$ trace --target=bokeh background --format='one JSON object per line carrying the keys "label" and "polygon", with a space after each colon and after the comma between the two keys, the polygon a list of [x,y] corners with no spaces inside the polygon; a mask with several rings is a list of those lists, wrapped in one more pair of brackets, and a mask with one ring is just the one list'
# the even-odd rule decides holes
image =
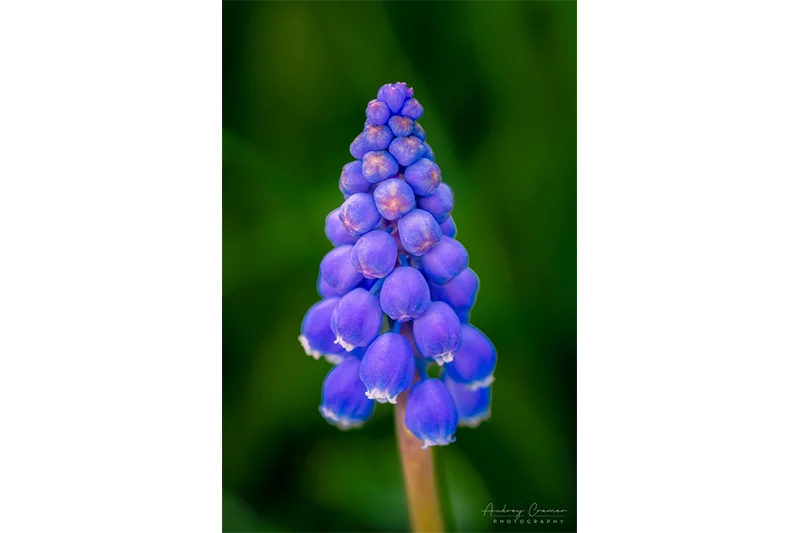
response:
{"label": "bokeh background", "polygon": [[[304,312],[319,299],[315,289],[319,261],[331,247],[323,232],[325,215],[343,201],[337,185],[341,167],[350,160],[349,144],[363,127],[365,106],[384,82],[407,81],[426,110],[422,120],[445,180],[455,191],[458,238],[470,252],[470,265],[480,276],[481,288],[471,321],[493,339],[499,354],[491,419],[475,430],[459,429],[457,443],[435,451],[448,528],[459,531],[574,531],[576,526],[576,4],[569,2],[347,2],[223,2],[223,530],[228,531],[408,531],[405,498],[394,437],[391,406],[379,405],[375,416],[363,429],[341,433],[318,415],[321,383],[331,366],[306,356],[296,339]],[[564,525],[498,525],[480,512],[489,504],[527,509],[530,504],[568,509]]]}

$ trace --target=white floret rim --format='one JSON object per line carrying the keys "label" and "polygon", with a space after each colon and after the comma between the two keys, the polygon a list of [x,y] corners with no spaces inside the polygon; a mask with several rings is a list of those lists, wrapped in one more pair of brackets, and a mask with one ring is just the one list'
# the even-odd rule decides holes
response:
{"label": "white floret rim", "polygon": [[468,384],[467,388],[472,391],[476,391],[483,388],[489,387],[495,380],[494,374],[492,374],[482,380],[475,381]]}
{"label": "white floret rim", "polygon": [[432,357],[439,366],[443,366],[445,363],[449,363],[453,361],[454,357],[454,352],[450,351],[451,352],[443,352],[445,353],[435,355]]}
{"label": "white floret rim", "polygon": [[348,417],[341,417],[326,407],[324,406],[320,406],[320,411],[323,417],[332,424],[343,430],[359,428],[364,425],[365,421],[361,420],[355,420]]}
{"label": "white floret rim", "polygon": [[380,403],[385,403],[396,404],[398,396],[398,394],[392,395],[386,390],[380,390],[376,388],[365,391],[365,396]]}
{"label": "white floret rim", "polygon": [[340,336],[337,336],[334,342],[338,344],[344,348],[347,352],[349,352],[353,351],[356,347],[356,345],[348,343]]}
{"label": "white floret rim", "polygon": [[298,339],[306,354],[307,355],[312,357],[317,361],[323,355],[320,351],[312,349],[308,340],[305,336],[301,335],[298,338]]}
{"label": "white floret rim", "polygon": [[431,446],[443,446],[448,445],[456,440],[455,435],[451,435],[447,436],[442,436],[435,440],[428,439],[424,439],[422,449],[426,449]]}
{"label": "white floret rim", "polygon": [[487,409],[484,413],[481,413],[468,418],[460,419],[458,425],[472,428],[476,428],[478,426],[484,421],[490,418],[490,410]]}

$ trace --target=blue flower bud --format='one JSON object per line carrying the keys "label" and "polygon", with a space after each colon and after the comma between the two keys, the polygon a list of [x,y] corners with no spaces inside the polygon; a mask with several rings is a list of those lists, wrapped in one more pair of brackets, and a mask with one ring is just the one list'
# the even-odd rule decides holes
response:
{"label": "blue flower bud", "polygon": [[399,168],[396,160],[388,151],[372,151],[364,154],[363,158],[362,173],[365,179],[372,184],[378,183],[398,173]]}
{"label": "blue flower bud", "polygon": [[378,125],[386,124],[387,120],[389,120],[391,113],[387,104],[379,100],[373,100],[368,103],[366,110],[367,122],[371,124]]}
{"label": "blue flower bud", "polygon": [[423,276],[416,268],[402,266],[396,268],[386,279],[381,289],[380,296],[381,309],[392,319],[404,322],[420,317],[426,312],[431,303],[430,291],[427,283]]}
{"label": "blue flower bud", "polygon": [[388,124],[393,134],[397,137],[403,137],[411,135],[414,130],[414,122],[411,118],[398,115],[394,115],[388,120]]}
{"label": "blue flower bud", "polygon": [[317,288],[318,293],[322,298],[337,297],[342,296],[346,292],[340,292],[333,287],[327,284],[322,277],[321,273],[318,273]]}
{"label": "blue flower bud", "polygon": [[462,244],[455,240],[449,237],[442,237],[437,245],[422,257],[422,268],[429,279],[434,283],[440,285],[444,285],[461,273],[468,265],[468,253]]}
{"label": "blue flower bud", "polygon": [[333,367],[326,377],[322,389],[322,403],[319,408],[320,412],[324,418],[341,429],[347,429],[360,427],[371,417],[375,410],[375,402],[365,396],[365,388],[359,377],[360,360],[355,357],[347,357],[344,361]]}
{"label": "blue flower bud", "polygon": [[426,151],[423,155],[423,158],[426,158],[432,161],[436,160],[435,159],[435,155],[434,152],[430,146],[426,141],[424,145]]}
{"label": "blue flower bud", "polygon": [[384,231],[374,230],[363,235],[352,248],[351,255],[351,262],[360,273],[366,278],[384,278],[392,272],[397,261],[398,250],[394,238]]}
{"label": "blue flower bud", "polygon": [[479,288],[479,278],[471,268],[467,268],[458,275],[444,285],[438,285],[431,283],[430,288],[432,299],[438,301],[442,301],[448,304],[458,314],[469,311],[474,306]]}
{"label": "blue flower bud", "polygon": [[490,417],[491,395],[491,387],[472,389],[451,379],[445,372],[444,383],[454,400],[458,411],[458,426],[476,427],[482,422]]}
{"label": "blue flower bud", "polygon": [[441,230],[443,235],[448,237],[455,238],[457,232],[457,228],[453,219],[450,215],[445,221],[440,224]]}
{"label": "blue flower bud", "polygon": [[423,442],[423,449],[436,445],[446,445],[455,441],[455,434],[458,422],[458,414],[455,402],[442,380],[429,378],[421,380],[412,387],[407,402],[405,417],[405,424],[408,430]]}
{"label": "blue flower bud", "polygon": [[344,353],[343,349],[335,343],[335,336],[331,330],[330,323],[333,310],[338,302],[338,298],[328,298],[314,304],[306,313],[301,324],[301,334],[298,338],[306,354],[317,359],[324,355],[330,355]]}
{"label": "blue flower bud", "polygon": [[393,136],[390,129],[384,125],[373,125],[371,124],[366,126],[362,133],[357,136],[350,146],[350,152],[353,157],[361,160],[366,152],[384,150],[388,148]]}
{"label": "blue flower bud", "polygon": [[397,396],[411,386],[415,369],[413,352],[409,341],[401,335],[393,333],[384,333],[370,344],[363,358],[359,376],[366,388],[366,396],[380,403],[396,403]]}
{"label": "blue flower bud", "polygon": [[421,104],[414,98],[410,98],[405,101],[401,109],[400,114],[404,116],[410,117],[411,119],[416,120],[420,118],[423,114],[424,110]]}
{"label": "blue flower bud", "polygon": [[362,161],[354,161],[344,165],[339,181],[339,188],[346,198],[356,193],[365,193],[369,191],[371,183],[366,180],[362,174]]}
{"label": "blue flower bud", "polygon": [[341,294],[344,294],[357,286],[363,280],[362,276],[352,264],[350,257],[353,245],[342,245],[328,252],[324,257],[320,265],[320,274],[325,283]]}
{"label": "blue flower bud", "polygon": [[408,166],[412,164],[423,156],[426,150],[422,142],[418,138],[411,136],[406,137],[398,137],[391,141],[388,150],[395,158],[400,165],[404,166]]}
{"label": "blue flower bud", "polygon": [[390,221],[395,220],[411,210],[416,204],[414,192],[411,188],[404,180],[396,178],[391,178],[380,183],[375,189],[373,195],[376,206],[382,217]]}
{"label": "blue flower bud", "polygon": [[441,229],[431,214],[426,211],[419,209],[413,209],[403,216],[398,222],[398,234],[404,249],[416,256],[421,256],[436,246],[441,238]]}
{"label": "blue flower bud", "polygon": [[441,182],[432,195],[421,197],[418,203],[418,207],[427,211],[433,215],[437,222],[442,223],[449,217],[454,205],[454,201],[452,189],[445,183]]}
{"label": "blue flower bud", "polygon": [[381,220],[381,216],[376,206],[372,195],[367,193],[356,193],[346,199],[342,205],[339,213],[340,219],[346,231],[353,235],[359,236],[374,229]]}
{"label": "blue flower bud", "polygon": [[363,288],[356,288],[341,297],[334,308],[331,320],[331,328],[335,336],[335,342],[350,352],[357,347],[367,347],[380,332],[383,316],[378,298]]}
{"label": "blue flower bud", "polygon": [[[421,140],[421,141],[425,141],[426,137],[426,133],[419,122],[413,122],[413,126],[412,128],[411,135],[415,136]],[[427,143],[424,143],[424,146],[428,147]]]}
{"label": "blue flower bud", "polygon": [[408,89],[405,83],[385,84],[378,90],[377,98],[387,104],[392,113],[398,113],[401,109],[405,100],[408,95]]}
{"label": "blue flower bud", "polygon": [[480,330],[469,324],[462,324],[461,329],[461,347],[455,352],[453,361],[447,364],[446,369],[448,376],[455,381],[462,383],[472,389],[487,387],[494,381],[493,375],[497,361],[497,354],[495,348],[491,342]]}
{"label": "blue flower bud", "polygon": [[434,301],[430,305],[426,313],[412,322],[413,328],[413,335],[418,351],[425,357],[433,360],[440,366],[453,360],[454,353],[461,347],[461,324],[455,312],[446,303]]}
{"label": "blue flower bud", "polygon": [[471,313],[471,309],[467,309],[469,310],[460,310],[456,311],[456,313],[459,319],[462,324],[465,324],[470,322]]}
{"label": "blue flower bud", "polygon": [[346,231],[339,217],[340,208],[336,208],[327,215],[325,222],[325,234],[334,247],[344,244],[353,244],[359,239]]}
{"label": "blue flower bud", "polygon": [[[435,192],[441,181],[441,172],[437,164],[429,159],[423,158],[405,169],[404,177],[415,193],[421,196],[428,196]],[[409,137],[415,139],[415,137]]]}

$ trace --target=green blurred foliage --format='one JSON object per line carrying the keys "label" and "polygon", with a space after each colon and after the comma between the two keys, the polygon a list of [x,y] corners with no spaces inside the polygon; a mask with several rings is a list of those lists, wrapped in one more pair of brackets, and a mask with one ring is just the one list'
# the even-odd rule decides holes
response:
{"label": "green blurred foliage", "polygon": [[[568,531],[575,530],[576,183],[576,5],[569,2],[410,2],[378,3],[224,2],[223,7],[223,529],[227,531],[407,531],[408,525],[390,405],[380,405],[373,420],[359,431],[339,432],[317,414],[321,382],[331,366],[305,356],[296,339],[303,314],[318,298],[315,287],[319,262],[330,246],[322,230],[326,214],[343,201],[336,184],[342,165],[350,160],[349,143],[363,128],[364,108],[384,82],[407,81],[425,108],[423,123],[444,177],[455,191],[458,238],[470,251],[470,264],[481,277],[481,290],[471,320],[494,341],[500,355],[490,421],[475,429],[460,429],[456,444],[435,451],[449,529],[464,531]],[[480,513],[488,503],[526,509],[531,503],[569,510],[564,526],[513,526],[494,524]]]}

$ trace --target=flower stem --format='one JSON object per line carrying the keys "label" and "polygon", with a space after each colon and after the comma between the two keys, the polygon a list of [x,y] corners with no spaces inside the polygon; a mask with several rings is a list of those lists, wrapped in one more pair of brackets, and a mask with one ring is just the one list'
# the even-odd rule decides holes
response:
{"label": "flower stem", "polygon": [[395,408],[395,414],[396,434],[405,480],[407,504],[412,531],[416,533],[425,532],[444,532],[438,492],[435,478],[432,452],[431,448],[422,450],[422,442],[418,439],[406,428],[404,420],[405,412],[409,391],[405,391],[398,398]]}
{"label": "flower stem", "polygon": [[372,286],[369,292],[374,295],[377,295],[381,288],[385,280],[385,278],[381,278]]}

